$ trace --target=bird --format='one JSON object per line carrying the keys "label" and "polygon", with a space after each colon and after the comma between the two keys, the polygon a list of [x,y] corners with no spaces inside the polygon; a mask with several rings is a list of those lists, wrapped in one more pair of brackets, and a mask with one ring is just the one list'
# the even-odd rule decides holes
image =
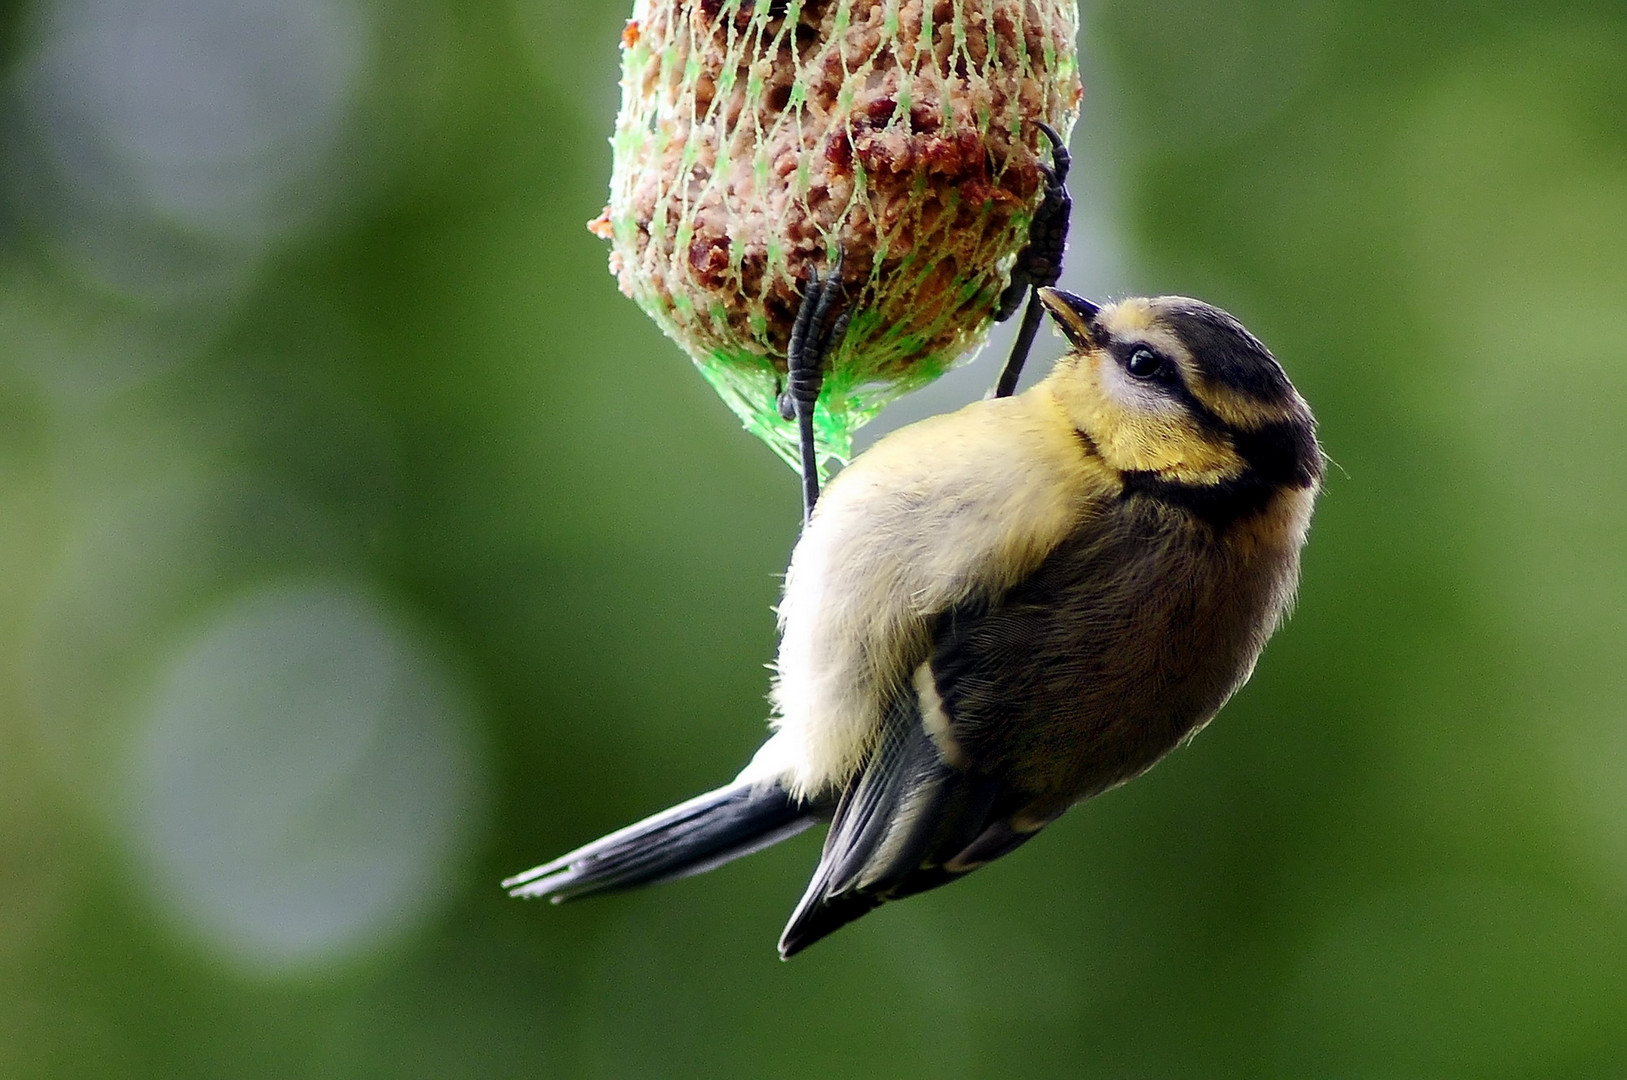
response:
{"label": "bird", "polygon": [[778,943],[785,959],[885,903],[941,886],[1014,851],[1073,806],[1137,777],[1202,729],[1250,676],[1265,644],[1291,609],[1324,460],[1312,412],[1272,353],[1230,313],[1180,296],[1130,297],[1101,305],[1049,286],[1037,295],[1068,345],[1049,375],[1021,393],[987,399],[900,429],[877,442],[828,483],[794,547],[778,609],[780,639],[770,697],[772,734],[734,781],[503,882],[512,895],[563,901],[697,874],[828,821],[820,860]]}

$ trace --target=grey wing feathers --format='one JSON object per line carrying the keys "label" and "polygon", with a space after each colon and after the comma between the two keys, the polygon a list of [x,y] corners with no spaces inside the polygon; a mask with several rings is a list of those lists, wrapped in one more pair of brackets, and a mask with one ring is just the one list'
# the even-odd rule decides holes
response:
{"label": "grey wing feathers", "polygon": [[912,694],[902,693],[895,701],[879,744],[839,804],[816,872],[780,940],[780,952],[786,958],[887,901],[933,888],[974,867],[952,870],[946,864],[985,834],[1002,792],[1002,785],[991,777],[949,765],[923,726]]}

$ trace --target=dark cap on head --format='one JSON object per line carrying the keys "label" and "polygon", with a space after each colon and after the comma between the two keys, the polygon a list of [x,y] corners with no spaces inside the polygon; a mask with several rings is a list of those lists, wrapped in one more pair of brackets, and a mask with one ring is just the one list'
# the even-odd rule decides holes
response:
{"label": "dark cap on head", "polygon": [[1229,313],[1206,303],[1184,297],[1158,297],[1151,302],[1153,310],[1161,323],[1176,334],[1200,363],[1210,379],[1263,404],[1287,406],[1298,402],[1298,396],[1279,363],[1266,346]]}

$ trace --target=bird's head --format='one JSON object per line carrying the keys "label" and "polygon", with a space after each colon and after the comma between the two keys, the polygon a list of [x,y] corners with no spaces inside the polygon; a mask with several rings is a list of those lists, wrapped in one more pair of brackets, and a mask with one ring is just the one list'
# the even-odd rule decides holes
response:
{"label": "bird's head", "polygon": [[1203,302],[1183,297],[1129,298],[1101,306],[1061,290],[1045,288],[1039,296],[1072,346],[1045,382],[1082,436],[1106,462],[1131,480],[1195,493],[1315,487],[1323,464],[1311,412],[1269,350],[1231,315]]}

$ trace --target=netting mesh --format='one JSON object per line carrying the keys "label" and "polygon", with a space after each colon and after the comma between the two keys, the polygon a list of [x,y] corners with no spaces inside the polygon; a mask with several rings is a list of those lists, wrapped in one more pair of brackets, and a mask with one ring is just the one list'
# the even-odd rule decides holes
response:
{"label": "netting mesh", "polygon": [[830,365],[815,417],[821,456],[848,457],[852,432],[891,398],[932,380],[981,342],[1043,189],[1041,120],[1067,136],[1081,97],[1075,54],[1075,0],[637,0],[623,39],[622,108],[616,124],[610,202],[592,228],[612,241],[611,265],[621,285],[689,355],[748,427],[795,467],[796,426],[781,419],[775,401],[785,370],[785,350],[808,269],[828,266],[840,244],[852,321]]}

